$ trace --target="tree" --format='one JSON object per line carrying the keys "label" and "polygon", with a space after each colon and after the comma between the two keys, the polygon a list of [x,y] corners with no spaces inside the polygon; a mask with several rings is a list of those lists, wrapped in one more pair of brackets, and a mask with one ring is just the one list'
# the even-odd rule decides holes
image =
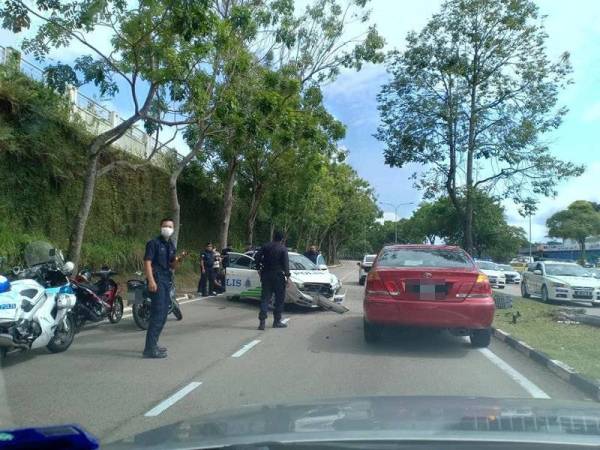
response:
{"label": "tree", "polygon": [[578,200],[570,204],[567,209],[557,212],[547,219],[546,224],[548,228],[548,235],[551,237],[556,237],[564,239],[571,239],[576,240],[580,247],[582,260],[586,259],[586,238],[593,236],[600,235],[600,212],[597,211],[594,204],[590,202],[582,200]]}
{"label": "tree", "polygon": [[[465,249],[473,251],[474,198],[478,189],[491,192],[519,203],[531,194],[553,196],[557,182],[567,177],[581,175],[583,167],[554,158],[541,137],[559,127],[567,110],[557,106],[558,94],[569,82],[568,76],[571,70],[568,53],[564,53],[557,62],[551,62],[546,54],[545,42],[547,38],[538,9],[531,0],[448,0],[419,33],[409,33],[405,52],[393,51],[388,56],[388,70],[394,79],[383,87],[378,97],[381,122],[376,137],[386,144],[385,162],[392,167],[402,167],[410,162],[427,165],[432,168],[419,177],[415,174],[416,186],[424,191],[427,199],[444,193],[448,196],[462,223]],[[458,201],[462,191],[465,202]]]}
{"label": "tree", "polygon": [[[384,43],[374,26],[367,26],[369,15],[366,9],[367,0],[341,2],[337,0],[316,0],[305,8],[304,12],[298,18],[289,13],[294,10],[281,10],[276,19],[281,26],[276,33],[265,33],[255,42],[253,47],[259,63],[263,64],[281,77],[288,78],[287,88],[295,80],[301,93],[312,90],[309,94],[313,99],[318,95],[319,106],[322,99],[318,86],[335,79],[342,68],[360,69],[365,62],[381,62],[384,58],[380,51]],[[255,122],[252,136],[242,140],[244,145],[230,145],[222,149],[227,163],[223,208],[223,219],[220,239],[223,246],[227,240],[234,193],[233,186],[240,170],[246,170],[245,178],[251,180],[252,197],[247,226],[249,243],[254,239],[254,226],[266,187],[271,181],[274,168],[281,156],[296,139],[291,134],[295,127],[298,133],[303,133],[295,123],[303,120],[301,112],[297,111],[299,100],[293,91],[289,89],[278,103],[272,103],[273,98],[266,101],[273,106],[272,117],[265,132],[261,133]],[[348,28],[358,23],[367,27],[367,31],[360,31],[357,36],[348,36]],[[263,93],[261,107],[266,97]],[[249,164],[243,164],[248,157]],[[270,13],[264,12],[270,18]]]}
{"label": "tree", "polygon": [[[192,2],[180,2],[175,0],[132,2],[117,0],[100,2],[39,0],[33,3],[16,0],[7,0],[0,9],[3,27],[17,33],[30,27],[32,20],[40,20],[41,24],[34,36],[24,41],[23,50],[34,54],[38,60],[43,60],[52,48],[64,48],[76,41],[88,50],[89,54],[80,56],[72,64],[60,63],[46,67],[45,75],[49,85],[63,92],[67,84],[79,85],[92,82],[104,98],[114,97],[120,90],[118,80],[123,83],[133,111],[124,121],[92,138],[86,150],[87,163],[81,200],[72,228],[69,245],[69,257],[78,264],[86,225],[93,202],[97,178],[120,164],[113,164],[107,167],[99,167],[102,155],[138,121],[175,125],[188,122],[184,118],[168,122],[162,119],[156,105],[163,105],[162,109],[175,113],[182,99],[181,90],[174,89],[173,79],[180,87],[191,73],[184,70],[205,54],[213,39],[212,27],[213,23],[207,0]],[[111,31],[110,51],[103,51],[95,44],[92,32],[102,28]],[[159,149],[155,148],[149,158]]]}

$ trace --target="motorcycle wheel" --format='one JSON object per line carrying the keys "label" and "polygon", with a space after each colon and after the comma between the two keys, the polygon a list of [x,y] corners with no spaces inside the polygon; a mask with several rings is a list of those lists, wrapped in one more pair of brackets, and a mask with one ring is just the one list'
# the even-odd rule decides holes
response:
{"label": "motorcycle wheel", "polygon": [[183,318],[183,316],[179,305],[177,302],[173,302],[173,313],[176,318],[177,321],[181,321]]}
{"label": "motorcycle wheel", "polygon": [[[57,353],[66,351],[71,345],[74,339],[75,333],[75,328],[72,316],[68,313],[63,322],[57,328],[54,336],[47,346],[48,350],[53,353]],[[66,329],[64,328],[66,323]]]}
{"label": "motorcycle wheel", "polygon": [[114,301],[113,308],[109,316],[109,319],[110,323],[114,324],[118,323],[121,319],[123,315],[124,306],[123,305],[123,301],[121,297],[117,296]]}
{"label": "motorcycle wheel", "polygon": [[149,325],[150,313],[150,309],[149,305],[145,302],[141,304],[134,304],[132,308],[132,313],[134,321],[139,328],[143,330],[147,330]]}

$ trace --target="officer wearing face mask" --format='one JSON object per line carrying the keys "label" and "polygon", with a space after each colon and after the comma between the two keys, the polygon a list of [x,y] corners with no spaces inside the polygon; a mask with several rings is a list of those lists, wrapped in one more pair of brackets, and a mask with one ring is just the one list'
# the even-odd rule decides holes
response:
{"label": "officer wearing face mask", "polygon": [[144,259],[144,269],[148,285],[148,290],[151,298],[150,317],[146,338],[145,348],[143,354],[144,358],[167,358],[167,348],[158,346],[160,335],[166,321],[170,304],[170,291],[173,280],[173,271],[185,255],[185,251],[181,256],[176,256],[176,248],[171,239],[174,229],[174,223],[172,219],[166,218],[161,221],[161,235],[147,242]]}

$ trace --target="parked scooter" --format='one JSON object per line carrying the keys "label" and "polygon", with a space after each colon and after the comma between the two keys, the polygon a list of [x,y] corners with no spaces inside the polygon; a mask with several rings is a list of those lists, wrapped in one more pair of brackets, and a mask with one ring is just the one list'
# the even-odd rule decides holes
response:
{"label": "parked scooter", "polygon": [[[128,305],[132,305],[132,314],[135,322],[138,327],[143,330],[147,330],[149,324],[151,300],[147,288],[147,281],[139,279],[132,279],[127,282],[128,300]],[[170,304],[168,313],[174,315],[178,321],[183,319],[182,311],[176,297],[174,284],[172,284],[170,291]],[[136,275],[142,276],[142,272],[137,272]]]}
{"label": "parked scooter", "polygon": [[69,348],[73,341],[75,332],[72,316],[70,312],[77,301],[68,278],[73,269],[73,263],[64,261],[62,253],[47,242],[38,241],[28,245],[25,251],[26,268],[14,267],[9,277],[0,276],[0,359],[4,358],[7,352],[15,349],[28,350],[46,346],[53,353],[63,352]]}
{"label": "parked scooter", "polygon": [[[73,310],[73,315],[76,332],[79,332],[86,322],[99,322],[107,319],[114,324],[118,323],[122,319],[124,306],[123,301],[119,293],[119,286],[111,277],[118,274],[107,267],[103,267],[101,271],[92,272],[88,269],[81,270],[75,278],[71,280],[77,298],[77,302]],[[93,277],[97,277],[98,281],[94,283],[91,282]]]}

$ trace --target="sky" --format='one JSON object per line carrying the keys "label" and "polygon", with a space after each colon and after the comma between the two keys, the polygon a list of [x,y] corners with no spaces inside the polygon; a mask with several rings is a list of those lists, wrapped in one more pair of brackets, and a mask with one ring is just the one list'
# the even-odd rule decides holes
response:
{"label": "sky", "polygon": [[[545,222],[551,214],[568,206],[572,201],[580,199],[600,201],[600,157],[598,145],[600,138],[600,50],[600,0],[537,0],[541,12],[547,16],[545,23],[548,34],[547,48],[551,58],[556,58],[565,51],[570,52],[574,71],[572,75],[574,83],[561,93],[559,103],[569,108],[569,112],[562,126],[550,136],[552,154],[563,159],[585,165],[586,170],[583,176],[559,183],[557,198],[541,199],[538,210],[532,218],[532,239],[539,242],[547,240]],[[421,194],[414,189],[409,176],[421,167],[391,168],[384,164],[383,145],[373,137],[379,123],[376,96],[382,86],[389,78],[383,65],[366,65],[360,72],[346,71],[324,88],[326,105],[333,115],[347,126],[347,134],[341,144],[349,150],[349,163],[374,187],[385,219],[393,219],[397,208],[398,217],[409,217],[421,200]],[[439,10],[442,0],[372,0],[370,4],[372,21],[386,40],[386,50],[403,49],[406,35],[409,31],[421,29],[432,15]],[[504,202],[508,223],[528,229],[528,220],[521,217],[512,203]],[[75,44],[51,55],[54,59],[71,60],[86,51]],[[0,45],[18,46],[22,37],[0,29]],[[131,106],[116,99],[112,106],[125,115]],[[100,30],[94,40],[100,46],[108,42],[108,35]],[[184,142],[176,139],[175,144],[185,153]],[[84,88],[83,93],[94,95],[93,88]]]}

